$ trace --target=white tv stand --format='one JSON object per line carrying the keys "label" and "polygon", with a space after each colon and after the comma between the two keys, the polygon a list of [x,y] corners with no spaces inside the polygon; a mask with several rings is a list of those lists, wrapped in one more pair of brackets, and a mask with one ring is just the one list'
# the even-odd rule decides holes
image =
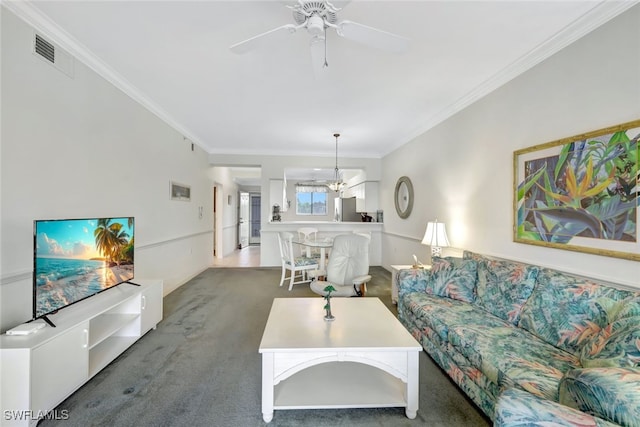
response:
{"label": "white tv stand", "polygon": [[134,280],[142,286],[135,286],[125,283],[63,309],[58,314],[48,316],[57,327],[47,326],[34,334],[23,336],[0,335],[0,400],[2,408],[0,426],[33,426],[44,416],[65,417],[64,413],[59,414],[49,412],[112,361],[147,332],[155,327],[162,320],[163,284],[162,280]]}

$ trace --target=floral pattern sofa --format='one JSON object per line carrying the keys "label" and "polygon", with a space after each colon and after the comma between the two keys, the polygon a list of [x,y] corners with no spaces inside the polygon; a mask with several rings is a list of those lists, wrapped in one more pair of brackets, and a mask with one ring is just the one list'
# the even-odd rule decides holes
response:
{"label": "floral pattern sofa", "polygon": [[537,266],[465,252],[462,258],[433,258],[431,270],[403,270],[398,273],[398,317],[429,354],[496,425],[549,425],[550,420],[557,425],[609,425],[640,426],[640,292],[620,289],[608,284]]}

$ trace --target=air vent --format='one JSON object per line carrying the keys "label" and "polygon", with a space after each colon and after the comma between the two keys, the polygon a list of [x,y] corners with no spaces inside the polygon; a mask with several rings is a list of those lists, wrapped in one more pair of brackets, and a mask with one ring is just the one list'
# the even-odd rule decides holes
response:
{"label": "air vent", "polygon": [[40,55],[44,58],[52,63],[55,63],[55,46],[44,39],[40,35],[36,34],[35,37],[35,52]]}
{"label": "air vent", "polygon": [[39,34],[34,33],[33,53],[38,57],[45,61],[73,79],[74,71],[74,59],[70,54],[59,47]]}

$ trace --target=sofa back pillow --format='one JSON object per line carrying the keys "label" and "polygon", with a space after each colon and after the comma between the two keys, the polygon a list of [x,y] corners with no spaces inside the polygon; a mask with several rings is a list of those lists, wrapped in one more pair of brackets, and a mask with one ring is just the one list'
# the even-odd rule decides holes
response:
{"label": "sofa back pillow", "polygon": [[539,269],[538,267],[517,262],[486,258],[478,264],[478,279],[475,304],[496,316],[517,325],[524,305],[534,289],[536,279]]}
{"label": "sofa back pillow", "polygon": [[475,286],[477,278],[477,261],[451,257],[442,258],[433,256],[431,272],[426,288],[426,293],[440,296],[467,302],[472,302],[475,298]]}
{"label": "sofa back pillow", "polygon": [[640,294],[636,294],[621,301],[611,307],[608,313],[615,318],[587,340],[581,348],[580,357],[583,367],[640,367]]}
{"label": "sofa back pillow", "polygon": [[620,290],[592,280],[549,269],[542,269],[538,275],[537,282],[535,289],[522,311],[519,326],[527,330],[547,342],[557,347],[565,350],[577,356],[581,356],[581,348],[604,327],[615,319],[616,309],[618,302],[633,295],[631,291]]}

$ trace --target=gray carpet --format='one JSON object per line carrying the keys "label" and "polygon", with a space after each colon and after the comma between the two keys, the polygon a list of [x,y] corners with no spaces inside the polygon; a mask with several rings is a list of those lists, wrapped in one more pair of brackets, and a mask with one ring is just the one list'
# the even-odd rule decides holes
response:
{"label": "gray carpet", "polygon": [[[290,293],[285,286],[279,288],[280,268],[218,268],[207,270],[164,298],[164,320],[129,349],[60,405],[57,411],[68,410],[69,419],[63,421],[43,420],[39,426],[264,426],[261,411],[261,361],[258,349],[273,297],[296,297],[317,296],[310,291],[308,285],[296,285]],[[490,423],[423,351],[420,355],[420,397],[418,414],[415,420],[406,419],[403,408],[318,410],[276,410],[271,426],[486,426]],[[379,267],[371,267],[373,278],[368,287],[368,296],[377,296],[396,314],[396,309],[390,299],[390,273]]]}

